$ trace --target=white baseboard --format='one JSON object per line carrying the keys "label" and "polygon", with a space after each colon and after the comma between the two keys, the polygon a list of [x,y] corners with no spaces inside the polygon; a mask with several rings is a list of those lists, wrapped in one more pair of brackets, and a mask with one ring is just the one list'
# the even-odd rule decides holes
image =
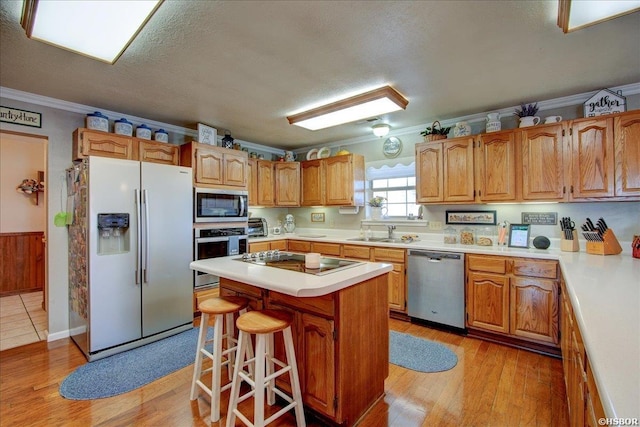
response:
{"label": "white baseboard", "polygon": [[52,333],[48,333],[47,336],[47,342],[50,342],[69,337],[70,335],[69,330],[65,330],[60,332]]}

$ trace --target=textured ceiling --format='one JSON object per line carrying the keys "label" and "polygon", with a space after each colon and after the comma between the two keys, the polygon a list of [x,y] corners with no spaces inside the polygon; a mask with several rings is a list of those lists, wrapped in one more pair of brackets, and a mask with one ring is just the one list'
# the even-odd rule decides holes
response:
{"label": "textured ceiling", "polygon": [[405,95],[410,102],[406,110],[379,117],[396,129],[464,115],[640,81],[640,16],[638,12],[566,35],[556,25],[557,1],[188,1],[166,0],[114,66],[105,64],[27,38],[19,24],[22,1],[1,0],[0,86],[195,129],[197,121],[231,132],[235,138],[281,148],[296,148],[369,135],[371,123],[355,123],[313,132],[287,124],[286,116],[340,97],[389,84]]}

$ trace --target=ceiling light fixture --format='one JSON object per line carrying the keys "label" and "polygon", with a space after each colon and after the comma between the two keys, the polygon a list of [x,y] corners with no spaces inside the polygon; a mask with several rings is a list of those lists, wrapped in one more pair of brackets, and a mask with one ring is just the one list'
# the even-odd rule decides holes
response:
{"label": "ceiling light fixture", "polygon": [[605,0],[596,1],[574,0],[558,0],[558,16],[557,25],[566,33],[615,18],[640,10],[640,0]]}
{"label": "ceiling light fixture", "polygon": [[375,135],[379,137],[383,137],[387,135],[388,134],[390,130],[390,126],[387,124],[377,124],[371,127],[374,134]]}
{"label": "ceiling light fixture", "polygon": [[124,1],[99,0],[55,1],[24,0],[21,23],[29,38],[40,41],[111,64],[117,60],[164,0],[146,0]]}
{"label": "ceiling light fixture", "polygon": [[384,86],[384,87],[361,94],[287,117],[290,124],[294,124],[310,130],[316,130],[351,122],[367,118],[378,115],[400,110],[406,108],[408,101],[398,92],[390,86]]}

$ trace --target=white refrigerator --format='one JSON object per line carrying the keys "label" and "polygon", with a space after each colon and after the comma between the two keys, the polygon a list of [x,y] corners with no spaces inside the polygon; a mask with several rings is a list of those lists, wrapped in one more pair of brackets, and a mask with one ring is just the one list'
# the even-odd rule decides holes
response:
{"label": "white refrigerator", "polygon": [[68,170],[68,183],[74,211],[73,223],[69,226],[70,335],[89,360],[95,360],[157,340],[191,328],[193,317],[192,304],[193,292],[192,275],[189,266],[192,259],[192,173],[190,168],[135,161],[92,156]]}

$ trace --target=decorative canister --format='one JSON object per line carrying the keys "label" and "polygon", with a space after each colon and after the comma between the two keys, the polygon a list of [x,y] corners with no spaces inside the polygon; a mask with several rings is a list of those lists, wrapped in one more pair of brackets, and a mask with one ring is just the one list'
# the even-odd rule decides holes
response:
{"label": "decorative canister", "polygon": [[444,243],[447,244],[456,244],[458,241],[458,234],[455,228],[454,228],[450,226],[443,230],[444,232]]}
{"label": "decorative canister", "polygon": [[98,111],[86,115],[86,127],[89,129],[98,130],[106,132],[110,131],[109,130],[109,125],[108,118]]}
{"label": "decorative canister", "polygon": [[536,116],[527,116],[519,118],[520,122],[519,126],[520,128],[534,126],[540,123],[540,117]]}
{"label": "decorative canister", "polygon": [[464,227],[460,232],[460,244],[469,245],[473,245],[475,242],[475,230],[471,228],[467,227]]}
{"label": "decorative canister", "polygon": [[129,136],[133,136],[133,127],[132,123],[128,122],[125,118],[121,118],[121,119],[114,121],[114,132],[117,134]]}
{"label": "decorative canister", "polygon": [[169,141],[169,137],[168,132],[163,129],[160,129],[154,132],[154,140],[158,141],[159,142],[163,142],[168,143]]}
{"label": "decorative canister", "polygon": [[471,133],[471,128],[469,124],[465,121],[461,121],[456,123],[454,129],[453,128],[454,136],[454,137],[458,137],[469,136]]}
{"label": "decorative canister", "polygon": [[499,113],[488,113],[487,115],[486,132],[491,132],[500,131],[501,129],[501,124],[499,116]]}
{"label": "decorative canister", "polygon": [[476,244],[480,246],[493,246],[495,239],[495,227],[487,226],[481,227],[477,230]]}
{"label": "decorative canister", "polygon": [[136,137],[138,138],[150,140],[152,132],[150,128],[144,124],[140,124],[136,129]]}

